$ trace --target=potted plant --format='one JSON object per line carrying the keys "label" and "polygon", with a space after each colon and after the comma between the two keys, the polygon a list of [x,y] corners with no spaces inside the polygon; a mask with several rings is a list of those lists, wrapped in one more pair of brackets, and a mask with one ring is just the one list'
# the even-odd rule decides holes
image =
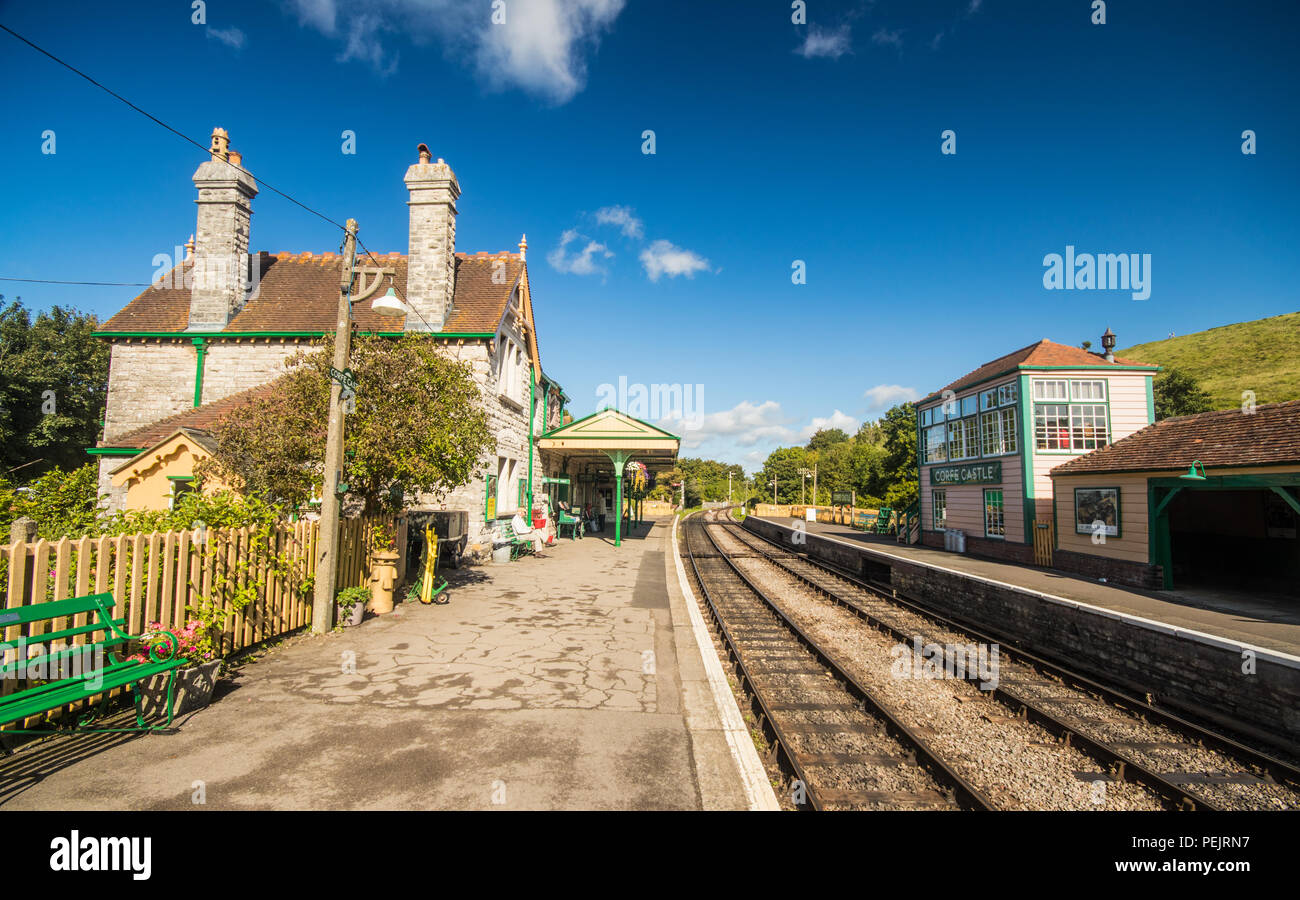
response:
{"label": "potted plant", "polygon": [[336,600],[338,611],[338,622],[344,626],[353,626],[361,624],[371,595],[369,587],[365,586],[356,586],[345,589],[338,594]]}
{"label": "potted plant", "polygon": [[[150,623],[143,637],[142,647],[130,659],[149,663],[151,649],[161,656],[168,656],[173,634],[179,643],[174,649],[175,656],[185,660],[185,665],[176,670],[173,697],[174,716],[179,716],[205,707],[210,703],[221,663],[213,638],[214,623],[201,616],[190,618],[182,629],[178,630],[173,626],[165,631],[161,622]],[[167,690],[170,673],[159,673],[139,683],[142,712],[149,717],[166,717]]]}
{"label": "potted plant", "polygon": [[369,591],[371,597],[369,607],[375,613],[381,615],[392,611],[394,604],[394,590],[397,578],[397,561],[399,557],[391,528],[385,524],[377,525],[372,534],[371,571]]}

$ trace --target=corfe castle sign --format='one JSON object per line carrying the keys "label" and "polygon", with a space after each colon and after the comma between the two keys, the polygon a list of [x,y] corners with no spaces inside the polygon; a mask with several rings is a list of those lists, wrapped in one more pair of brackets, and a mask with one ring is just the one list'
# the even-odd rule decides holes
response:
{"label": "corfe castle sign", "polygon": [[935,467],[930,470],[930,484],[935,485],[994,484],[1002,483],[1001,461],[972,464]]}

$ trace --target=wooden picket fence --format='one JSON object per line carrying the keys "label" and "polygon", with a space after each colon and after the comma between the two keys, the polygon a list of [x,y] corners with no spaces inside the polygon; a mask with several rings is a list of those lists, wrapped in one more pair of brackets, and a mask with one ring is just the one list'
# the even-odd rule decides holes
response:
{"label": "wooden picket fence", "polygon": [[[312,612],[312,585],[319,534],[319,522],[282,523],[260,538],[255,529],[157,532],[0,545],[0,593],[6,609],[94,593],[111,592],[116,601],[115,616],[124,617],[130,634],[140,634],[149,622],[181,628],[190,616],[186,609],[206,599],[229,613],[218,645],[223,656],[310,625]],[[341,521],[337,589],[367,584],[370,576],[368,550],[371,533],[382,522],[395,527],[400,552],[405,547],[405,520],[372,516]],[[85,614],[31,626],[6,627],[1,637],[10,656],[20,636],[37,642],[41,633],[87,624]],[[254,596],[241,610],[234,611],[234,594],[252,587]]]}

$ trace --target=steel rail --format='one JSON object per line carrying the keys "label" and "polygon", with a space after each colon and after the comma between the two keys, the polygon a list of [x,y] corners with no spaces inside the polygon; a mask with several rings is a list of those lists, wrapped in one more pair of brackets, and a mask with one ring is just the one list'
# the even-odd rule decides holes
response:
{"label": "steel rail", "polygon": [[[1092,696],[1079,699],[1091,699],[1145,722],[1153,722],[1194,738],[1197,746],[1222,753],[1269,777],[1276,783],[1300,789],[1300,769],[1153,705],[988,634],[980,627],[948,614],[939,612],[927,604],[892,587],[862,579],[825,561],[812,558],[806,551],[793,551],[776,541],[729,521],[729,526],[755,539],[794,554],[800,560],[871,594],[884,602],[893,604],[951,630],[962,632],[986,643],[998,643],[1000,651],[1015,660],[1061,680],[1065,686]],[[1182,805],[1210,810],[1219,808],[1217,803],[1166,779],[1122,751],[1089,737],[1051,713],[1014,694],[1005,696],[1046,726],[1064,728],[1084,742],[1090,742],[1124,767],[1120,773],[1139,773],[1161,785],[1160,793],[1168,795],[1179,794]],[[892,629],[852,603],[818,586],[813,585],[833,600],[867,619],[877,628]],[[764,554],[768,560],[806,583],[812,583],[760,547],[747,542],[747,546]]]}
{"label": "steel rail", "polygon": [[[731,557],[708,531],[706,518],[701,526],[704,535],[735,574],[777,618],[799,642],[806,646],[832,673],[835,678],[844,684],[846,690],[865,704],[871,713],[881,719],[887,731],[916,755],[918,765],[926,769],[942,784],[953,790],[959,801],[970,808],[990,810],[997,808],[984,794],[948,765],[926,741],[897,717],[851,674],[842,667],[827,651],[785,614],[783,610],[737,566]],[[721,524],[714,519],[712,524]]]}

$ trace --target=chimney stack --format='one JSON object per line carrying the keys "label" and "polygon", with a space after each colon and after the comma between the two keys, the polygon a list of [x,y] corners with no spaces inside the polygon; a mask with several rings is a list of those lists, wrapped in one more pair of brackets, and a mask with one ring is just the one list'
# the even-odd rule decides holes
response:
{"label": "chimney stack", "polygon": [[230,150],[227,131],[217,127],[211,136],[210,159],[199,165],[192,179],[198,191],[197,227],[194,239],[191,302],[188,328],[192,331],[222,331],[245,302],[248,282],[247,263],[252,213],[251,202],[258,192],[255,180],[242,166],[240,154]]}
{"label": "chimney stack", "polygon": [[1115,358],[1113,352],[1116,342],[1116,336],[1108,327],[1102,336],[1101,341],[1103,349],[1103,358],[1109,362],[1113,362]]}
{"label": "chimney stack", "polygon": [[406,300],[420,315],[406,317],[406,330],[441,330],[452,305],[455,275],[455,222],[460,188],[454,172],[441,158],[432,163],[429,148],[421,143],[418,147],[419,161],[408,168],[404,179],[409,191],[409,247]]}

